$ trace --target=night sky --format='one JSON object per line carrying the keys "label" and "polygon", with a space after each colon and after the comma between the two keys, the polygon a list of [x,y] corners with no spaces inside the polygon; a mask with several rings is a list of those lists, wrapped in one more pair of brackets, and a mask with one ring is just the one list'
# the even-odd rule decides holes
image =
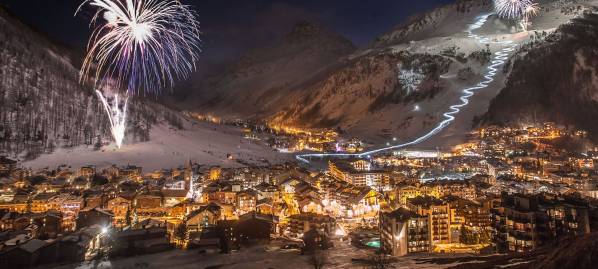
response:
{"label": "night sky", "polygon": [[[348,38],[358,46],[365,46],[377,37],[387,32],[410,16],[433,8],[439,5],[454,2],[453,0],[285,0],[182,0],[187,4],[193,5],[198,13],[201,24],[204,65],[212,65],[234,61],[247,49],[270,45],[288,32],[296,22],[306,20],[317,22]],[[10,10],[27,23],[48,34],[52,38],[82,51],[91,32],[86,18],[74,17],[74,12],[83,0],[0,0],[0,4],[7,6]]]}

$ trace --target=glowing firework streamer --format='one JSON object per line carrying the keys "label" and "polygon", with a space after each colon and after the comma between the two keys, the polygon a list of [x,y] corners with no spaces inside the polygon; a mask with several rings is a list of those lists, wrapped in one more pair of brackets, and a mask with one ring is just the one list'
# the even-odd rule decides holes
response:
{"label": "glowing firework streamer", "polygon": [[111,132],[114,138],[118,148],[121,148],[124,137],[126,127],[126,123],[128,104],[128,96],[126,96],[124,100],[121,101],[118,94],[116,94],[111,102],[99,91],[97,89],[96,92],[101,101],[106,112],[108,116],[111,127]]}
{"label": "glowing firework streamer", "polygon": [[[116,87],[116,89],[126,90],[124,104],[110,104],[98,90],[98,93],[109,115],[112,128],[112,132],[118,146],[122,145],[126,123],[126,109],[129,95],[135,93],[159,94],[164,87],[173,88],[175,79],[185,79],[196,68],[195,63],[200,51],[199,26],[194,13],[185,5],[176,0],[85,0],[76,12],[86,5],[99,8],[91,22],[95,27],[88,44],[88,52],[80,72],[80,81],[92,80],[97,89]],[[118,94],[114,100],[118,100]]]}

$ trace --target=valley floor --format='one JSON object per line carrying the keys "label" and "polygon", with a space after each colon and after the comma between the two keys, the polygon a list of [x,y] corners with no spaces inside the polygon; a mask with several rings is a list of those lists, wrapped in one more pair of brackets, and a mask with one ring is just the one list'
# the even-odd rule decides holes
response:
{"label": "valley floor", "polygon": [[[283,162],[292,160],[292,156],[279,153],[268,147],[259,141],[244,139],[241,129],[226,126],[200,122],[189,123],[183,130],[173,129],[163,125],[154,126],[151,131],[150,141],[131,144],[125,143],[121,149],[117,149],[113,143],[108,146],[104,146],[101,150],[95,151],[92,146],[87,147],[65,148],[57,149],[54,153],[43,155],[35,160],[24,162],[23,166],[38,169],[47,167],[52,168],[65,164],[72,167],[79,167],[87,165],[95,165],[99,168],[110,166],[114,164],[121,166],[128,164],[141,166],[146,171],[178,167],[191,160],[203,165],[218,165],[224,167],[233,167],[246,166],[243,164],[266,165],[266,160],[271,163]],[[232,155],[232,159],[227,158],[228,154]]]}

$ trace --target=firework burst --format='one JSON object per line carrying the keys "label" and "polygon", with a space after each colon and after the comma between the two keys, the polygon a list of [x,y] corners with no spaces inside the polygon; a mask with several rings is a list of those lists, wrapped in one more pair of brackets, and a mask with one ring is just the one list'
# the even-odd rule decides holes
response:
{"label": "firework burst", "polygon": [[195,14],[188,7],[175,0],[87,0],[80,6],[89,5],[99,9],[91,21],[95,28],[88,45],[88,53],[84,61],[81,73],[81,79],[91,79],[97,87],[103,87],[111,79],[117,88],[128,90],[126,92],[159,94],[162,89],[172,87],[176,79],[186,78],[195,68],[195,63],[200,52],[199,27]]}
{"label": "firework burst", "polygon": [[540,7],[537,3],[533,3],[526,7],[526,8],[523,15],[525,21],[529,21],[529,19],[537,15],[540,9]]}
{"label": "firework burst", "polygon": [[494,2],[496,11],[499,16],[503,18],[510,19],[518,19],[523,18],[529,6],[533,5],[533,1],[529,0],[495,0]]}
{"label": "firework burst", "polygon": [[520,20],[520,23],[523,29],[526,30],[532,17],[536,16],[540,9],[539,5],[531,0],[494,0],[495,10],[498,15],[503,18]]}
{"label": "firework burst", "polygon": [[111,99],[105,97],[101,90],[96,91],[109,117],[113,136],[118,147],[122,145],[126,125],[128,97],[132,94],[159,94],[162,89],[174,87],[174,80],[186,78],[196,68],[195,63],[200,52],[199,25],[194,12],[187,6],[176,0],[85,0],[78,10],[87,5],[98,8],[91,22],[94,30],[88,44],[88,52],[80,72],[80,82],[91,81],[97,89],[126,90],[125,97],[119,99],[118,93]]}

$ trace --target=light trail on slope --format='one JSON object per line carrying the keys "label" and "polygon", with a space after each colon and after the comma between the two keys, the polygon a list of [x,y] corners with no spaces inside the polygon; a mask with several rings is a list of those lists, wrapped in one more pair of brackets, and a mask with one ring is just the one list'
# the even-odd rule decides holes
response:
{"label": "light trail on slope", "polygon": [[475,91],[487,88],[493,81],[498,72],[498,67],[504,65],[511,54],[515,49],[516,44],[512,41],[490,41],[489,37],[484,37],[473,33],[473,31],[481,28],[492,14],[486,14],[477,17],[475,22],[469,26],[466,32],[469,38],[474,39],[482,44],[498,44],[507,45],[507,47],[495,52],[492,60],[490,64],[487,68],[488,72],[484,76],[484,80],[480,82],[475,86],[468,88],[462,90],[463,95],[458,99],[462,102],[449,107],[449,111],[443,114],[444,120],[439,123],[436,127],[427,133],[409,142],[405,143],[364,152],[351,154],[347,153],[333,153],[311,154],[301,154],[296,156],[297,160],[307,163],[311,162],[307,159],[313,157],[319,158],[328,157],[341,157],[339,158],[356,157],[361,158],[386,151],[399,149],[421,143],[442,131],[455,120],[455,115],[459,113],[461,109],[469,104],[469,100],[475,93]]}

